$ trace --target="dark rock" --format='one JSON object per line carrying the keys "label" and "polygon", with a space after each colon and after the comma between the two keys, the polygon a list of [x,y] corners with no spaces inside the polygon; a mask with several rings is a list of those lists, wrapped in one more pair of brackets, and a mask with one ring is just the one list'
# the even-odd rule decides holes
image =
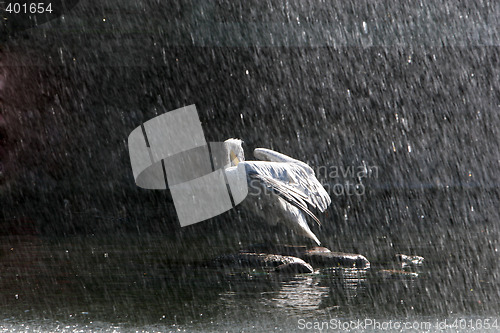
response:
{"label": "dark rock", "polygon": [[281,265],[277,267],[276,267],[275,271],[281,273],[313,273],[314,271],[313,267],[302,259],[294,257],[290,257],[296,259],[296,261]]}
{"label": "dark rock", "polygon": [[321,250],[316,250],[312,249],[306,252],[300,257],[313,265],[317,266],[330,267],[354,267],[362,269],[370,267],[370,262],[363,256],[359,254],[353,254],[337,252],[325,251],[323,247]]}
{"label": "dark rock", "polygon": [[397,261],[400,263],[403,268],[409,266],[419,266],[423,264],[424,258],[420,256],[412,255],[414,256],[402,254],[396,254],[395,256]]}
{"label": "dark rock", "polygon": [[283,255],[288,256],[293,256],[298,257],[307,251],[307,247],[305,246],[284,245],[280,244],[255,244],[257,245],[252,245],[247,248],[246,252],[251,253],[270,253]]}
{"label": "dark rock", "polygon": [[278,272],[287,273],[313,273],[313,268],[303,260],[296,257],[277,254],[253,253],[243,252],[221,256],[214,259],[214,264],[219,267],[230,268],[251,268],[272,269]]}
{"label": "dark rock", "polygon": [[333,252],[324,247],[318,247],[308,248],[305,246],[281,245],[256,245],[249,247],[248,252],[263,253],[273,253],[288,256],[298,257],[315,266],[328,267],[354,267],[362,269],[369,268],[371,263],[363,256],[359,254],[354,254],[338,252]]}
{"label": "dark rock", "polygon": [[377,275],[378,276],[384,279],[397,279],[412,278],[416,278],[418,277],[418,273],[399,270],[395,270],[383,269],[385,270],[381,270],[376,273]]}

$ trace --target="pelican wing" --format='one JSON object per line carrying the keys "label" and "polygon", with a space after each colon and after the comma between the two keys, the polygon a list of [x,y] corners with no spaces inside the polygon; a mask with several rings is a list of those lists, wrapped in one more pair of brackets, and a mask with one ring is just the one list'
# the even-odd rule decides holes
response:
{"label": "pelican wing", "polygon": [[294,163],[303,167],[306,172],[310,174],[314,175],[313,169],[307,164],[299,160],[293,158],[289,156],[269,149],[263,148],[256,148],[254,151],[254,156],[258,159],[264,161],[274,162],[287,163]]}
{"label": "pelican wing", "polygon": [[250,179],[257,179],[264,186],[272,190],[277,195],[286,201],[300,209],[320,224],[319,219],[308,209],[308,204],[323,211],[326,209],[331,200],[328,194],[314,176],[311,177],[300,165],[289,163],[266,162],[256,161],[244,162],[246,167],[247,173]]}
{"label": "pelican wing", "polygon": [[258,179],[265,186],[274,191],[274,193],[292,205],[297,207],[303,211],[311,217],[321,226],[321,221],[307,208],[307,204],[303,200],[302,196],[284,183],[277,181],[272,178],[263,175],[255,174],[250,174],[249,176],[254,179]]}
{"label": "pelican wing", "polygon": [[305,201],[322,212],[326,209],[331,202],[331,198],[319,181],[317,179],[312,168],[304,162],[300,161],[281,153],[271,150],[263,148],[256,148],[254,151],[254,156],[261,160],[279,163],[284,165],[288,165],[290,169],[288,182],[296,189],[294,190],[301,192],[306,197]]}

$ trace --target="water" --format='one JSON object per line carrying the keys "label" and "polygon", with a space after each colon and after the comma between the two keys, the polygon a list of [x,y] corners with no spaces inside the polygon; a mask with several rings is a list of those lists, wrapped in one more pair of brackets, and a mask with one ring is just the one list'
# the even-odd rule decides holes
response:
{"label": "water", "polygon": [[[163,331],[169,330],[204,331],[300,331],[317,323],[327,322],[332,332],[344,322],[373,320],[387,325],[390,320],[413,325],[432,323],[433,327],[446,320],[450,326],[455,319],[469,321],[481,326],[490,317],[492,324],[498,317],[498,267],[493,260],[494,250],[485,252],[478,257],[467,258],[445,246],[437,251],[434,246],[420,246],[410,251],[425,256],[425,265],[417,269],[418,277],[407,276],[386,278],[377,273],[383,268],[390,269],[399,267],[386,252],[395,253],[408,247],[404,242],[392,243],[389,250],[384,246],[389,240],[382,238],[375,239],[377,246],[344,241],[345,247],[358,246],[361,250],[371,248],[377,252],[363,251],[372,262],[372,269],[364,270],[350,268],[322,269],[314,273],[295,276],[280,276],[257,271],[233,275],[205,267],[199,262],[200,255],[193,255],[202,247],[206,259],[228,251],[228,246],[218,246],[199,235],[189,235],[177,240],[167,237],[134,235],[115,237],[77,236],[67,239],[40,237],[21,237],[15,240],[10,237],[2,239],[1,326],[6,329],[56,331],[129,331],[136,330]],[[451,331],[435,328],[432,332]],[[497,234],[485,237],[499,239]],[[469,252],[475,250],[470,247],[462,250]],[[370,326],[360,326],[370,332]]]}
{"label": "water", "polygon": [[[431,3],[404,1],[397,4],[338,1],[303,4],[296,1],[262,3],[213,1],[117,2],[80,1],[70,12],[35,29],[8,36],[4,25],[0,29],[0,327],[5,331],[238,331],[337,331],[342,322],[412,323],[407,331],[451,332],[492,331],[499,312],[499,180],[500,76],[498,16],[500,7],[495,2]],[[369,270],[335,269],[295,276],[276,276],[257,271],[228,275],[203,265],[207,260],[258,243],[305,243],[282,227],[269,227],[250,213],[237,209],[199,224],[180,229],[169,192],[139,190],[133,182],[126,140],[131,130],[158,114],[196,103],[207,141],[238,137],[244,139],[247,158],[255,146],[274,149],[310,163],[334,201],[313,231],[330,250],[364,254],[373,265]],[[398,268],[393,259],[397,252],[425,257],[416,277],[382,278],[379,270]],[[345,331],[383,331],[387,326],[347,326]]]}

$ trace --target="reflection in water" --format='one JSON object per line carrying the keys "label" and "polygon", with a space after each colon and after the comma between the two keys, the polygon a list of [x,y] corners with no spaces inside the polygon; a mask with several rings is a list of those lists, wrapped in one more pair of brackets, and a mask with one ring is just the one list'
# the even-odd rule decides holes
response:
{"label": "reflection in water", "polygon": [[338,303],[337,305],[341,305],[340,300],[345,300],[347,302],[360,296],[364,290],[365,286],[367,271],[366,269],[348,268],[331,268],[329,269],[325,269],[326,275],[322,282],[329,287],[331,299],[335,299]]}
{"label": "reflection in water", "polygon": [[[311,274],[289,275],[254,269],[228,271],[207,267],[194,261],[172,262],[168,258],[180,258],[180,249],[173,249],[161,239],[139,240],[135,237],[101,240],[90,238],[76,238],[60,241],[34,237],[21,239],[3,238],[0,249],[0,314],[0,326],[10,323],[15,326],[29,322],[52,330],[54,323],[72,327],[87,326],[91,328],[118,326],[123,327],[181,327],[189,331],[217,331],[256,326],[262,331],[270,331],[287,324],[290,329],[296,329],[298,318],[327,321],[333,318],[364,318],[368,316],[381,318],[427,316],[434,318],[460,313],[489,314],[498,309],[498,269],[491,265],[488,269],[468,263],[467,270],[459,269],[468,262],[452,259],[432,264],[433,256],[425,255],[430,261],[417,269],[418,277],[398,270],[389,271],[390,265],[383,266],[392,274],[380,273],[377,263],[370,269],[340,268],[320,269]],[[455,291],[444,295],[442,290]]]}
{"label": "reflection in water", "polygon": [[308,311],[317,310],[320,306],[323,297],[327,297],[328,293],[328,287],[321,287],[315,277],[311,275],[306,276],[299,276],[290,281],[284,282],[281,286],[280,290],[276,293],[273,296],[269,301],[275,306],[279,308],[284,308],[291,311]]}
{"label": "reflection in water", "polygon": [[362,291],[366,276],[366,270],[351,268],[333,268],[320,270],[313,275],[299,276],[295,277],[291,280],[283,283],[277,294],[272,298],[272,302],[275,306],[297,311],[301,313],[314,310],[336,308],[342,304],[331,299],[341,299],[347,301],[357,297]]}
{"label": "reflection in water", "polygon": [[319,270],[312,274],[303,274],[287,276],[272,274],[257,273],[241,275],[226,275],[225,280],[230,291],[222,292],[219,296],[218,304],[223,304],[227,306],[238,306],[243,298],[257,298],[260,305],[267,309],[271,308],[291,314],[308,316],[315,315],[315,311],[338,309],[342,305],[351,304],[352,300],[363,296],[366,282],[367,270],[352,268],[331,268]]}

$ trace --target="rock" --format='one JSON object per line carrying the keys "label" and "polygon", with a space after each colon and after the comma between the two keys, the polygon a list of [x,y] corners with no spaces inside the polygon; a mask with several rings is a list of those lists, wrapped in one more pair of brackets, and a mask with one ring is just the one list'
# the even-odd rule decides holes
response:
{"label": "rock", "polygon": [[249,246],[246,252],[253,253],[270,253],[283,255],[288,256],[293,256],[298,257],[307,251],[307,247],[305,246],[284,245],[278,244],[258,244]]}
{"label": "rock", "polygon": [[380,277],[386,279],[407,278],[416,278],[418,277],[418,273],[405,271],[399,270],[394,270],[384,269],[379,271],[375,274]]}
{"label": "rock", "polygon": [[221,266],[227,268],[255,268],[270,269],[282,273],[312,273],[313,269],[310,264],[301,259],[296,257],[277,254],[253,253],[241,252],[236,254],[226,255],[218,257],[214,260],[214,264],[219,267]]}
{"label": "rock", "polygon": [[304,252],[307,253],[332,253],[332,251],[327,248],[323,247],[314,247]]}
{"label": "rock", "polygon": [[362,269],[369,268],[370,266],[370,262],[363,255],[338,252],[333,252],[324,247],[318,247],[308,248],[304,246],[280,245],[254,245],[247,250],[248,252],[265,253],[274,253],[286,256],[292,256],[300,258],[313,265],[313,266],[330,267],[354,267]]}
{"label": "rock", "polygon": [[370,267],[370,262],[363,256],[359,254],[353,254],[337,252],[326,251],[322,249],[320,250],[311,249],[299,257],[315,266],[332,267],[353,267],[363,269]]}
{"label": "rock", "polygon": [[275,271],[281,273],[313,273],[314,271],[313,267],[309,264],[303,260],[299,258],[291,257],[296,259],[296,261],[285,264],[279,265],[281,266],[276,267]]}
{"label": "rock", "polygon": [[395,256],[397,261],[400,263],[403,268],[407,266],[419,266],[423,264],[424,258],[420,256],[415,256],[417,255],[412,256],[403,254],[396,254]]}

